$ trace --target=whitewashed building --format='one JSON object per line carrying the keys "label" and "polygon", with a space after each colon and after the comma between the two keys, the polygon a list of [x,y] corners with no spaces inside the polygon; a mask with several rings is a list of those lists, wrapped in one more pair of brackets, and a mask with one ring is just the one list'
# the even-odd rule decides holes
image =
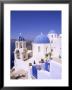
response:
{"label": "whitewashed building", "polygon": [[19,59],[24,60],[28,59],[27,49],[26,46],[26,42],[23,37],[19,36],[19,38],[15,43],[14,58],[15,60]]}
{"label": "whitewashed building", "polygon": [[[27,75],[28,79],[32,79],[31,76],[32,76],[31,67],[29,65],[31,62],[33,66],[34,62],[35,61],[37,65],[40,65],[39,61],[41,61],[41,59],[44,59],[46,55],[47,54],[51,52],[52,53],[52,57],[56,57],[57,58],[58,56],[58,59],[60,55],[61,56],[61,34],[58,35],[58,34],[53,31],[52,31],[47,34],[49,35],[44,35],[42,32],[40,35],[36,36],[33,42],[32,43],[32,51],[27,50],[26,43],[26,42],[23,37],[19,36],[19,38],[15,43],[14,58],[14,62],[15,66],[14,64],[15,72],[16,72],[20,70],[24,70]],[[50,60],[50,72],[46,72],[45,70],[39,70],[38,73],[38,79],[42,79],[45,78],[43,79],[54,78],[61,78],[61,66],[60,62],[57,66],[57,62],[54,62],[54,60]],[[29,53],[32,53],[32,56],[29,60],[28,56]],[[25,61],[26,60],[28,61]]]}
{"label": "whitewashed building", "polygon": [[45,35],[42,33],[35,38],[33,44],[32,42],[32,47],[33,57],[37,58],[35,59],[39,61],[40,60],[42,59],[40,58],[45,58],[45,55],[51,51],[50,46],[50,41],[48,37],[46,36],[48,35]]}
{"label": "whitewashed building", "polygon": [[61,38],[62,38],[61,34],[57,34],[56,32],[52,30],[52,32],[51,30],[48,34],[48,37],[50,41],[50,44],[52,52],[52,57],[56,57],[57,58],[61,57]]}

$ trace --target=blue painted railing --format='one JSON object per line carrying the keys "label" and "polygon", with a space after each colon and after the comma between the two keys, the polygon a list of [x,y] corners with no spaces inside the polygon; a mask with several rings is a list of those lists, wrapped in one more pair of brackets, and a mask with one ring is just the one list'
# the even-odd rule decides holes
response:
{"label": "blue painted railing", "polygon": [[[38,71],[37,73],[38,68],[37,70],[37,65],[33,65],[32,68],[32,76],[34,76],[37,80],[37,75]],[[47,61],[43,63],[45,65],[43,66],[41,67],[45,69],[44,70],[48,71],[49,73],[50,71],[50,62]]]}

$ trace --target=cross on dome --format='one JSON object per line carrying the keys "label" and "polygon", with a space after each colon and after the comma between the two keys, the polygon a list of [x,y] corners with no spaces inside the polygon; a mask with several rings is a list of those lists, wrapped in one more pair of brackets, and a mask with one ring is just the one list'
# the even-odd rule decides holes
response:
{"label": "cross on dome", "polygon": [[21,37],[21,35],[23,34],[19,33]]}
{"label": "cross on dome", "polygon": [[41,34],[42,35],[43,35],[42,31]]}
{"label": "cross on dome", "polygon": [[35,37],[37,38],[34,39],[34,43],[41,43],[45,44],[46,43],[50,43],[49,38],[41,32],[41,34]]}

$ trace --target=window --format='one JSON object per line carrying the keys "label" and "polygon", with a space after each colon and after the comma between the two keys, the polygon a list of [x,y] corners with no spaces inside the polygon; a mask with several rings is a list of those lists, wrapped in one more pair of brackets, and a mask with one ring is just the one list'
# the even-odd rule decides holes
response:
{"label": "window", "polygon": [[51,49],[51,52],[53,52],[53,49]]}
{"label": "window", "polygon": [[54,36],[57,37],[57,35]]}
{"label": "window", "polygon": [[20,54],[19,50],[16,50],[16,58],[19,59],[20,59]]}
{"label": "window", "polygon": [[27,49],[24,49],[22,55],[23,53],[23,59],[26,58],[27,51],[25,50]]}
{"label": "window", "polygon": [[25,58],[25,53],[23,57]]}
{"label": "window", "polygon": [[53,40],[50,42],[53,43]]}
{"label": "window", "polygon": [[46,54],[47,52],[47,47],[46,49]]}
{"label": "window", "polygon": [[52,37],[53,39],[53,34]]}
{"label": "window", "polygon": [[20,48],[22,48],[22,42],[20,42]]}
{"label": "window", "polygon": [[40,46],[38,46],[38,52],[40,52]]}

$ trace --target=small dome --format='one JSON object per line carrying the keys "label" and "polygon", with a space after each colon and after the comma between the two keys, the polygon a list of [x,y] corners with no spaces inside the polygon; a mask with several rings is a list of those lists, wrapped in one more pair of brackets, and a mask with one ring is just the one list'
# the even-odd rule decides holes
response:
{"label": "small dome", "polygon": [[52,30],[47,34],[55,34],[57,33],[53,30]]}
{"label": "small dome", "polygon": [[19,41],[25,41],[25,39],[23,37],[19,36]]}
{"label": "small dome", "polygon": [[19,36],[19,41],[25,41],[25,40],[21,34],[21,32]]}
{"label": "small dome", "polygon": [[47,36],[41,33],[41,34],[36,37],[34,41],[34,43],[50,43],[50,42]]}

